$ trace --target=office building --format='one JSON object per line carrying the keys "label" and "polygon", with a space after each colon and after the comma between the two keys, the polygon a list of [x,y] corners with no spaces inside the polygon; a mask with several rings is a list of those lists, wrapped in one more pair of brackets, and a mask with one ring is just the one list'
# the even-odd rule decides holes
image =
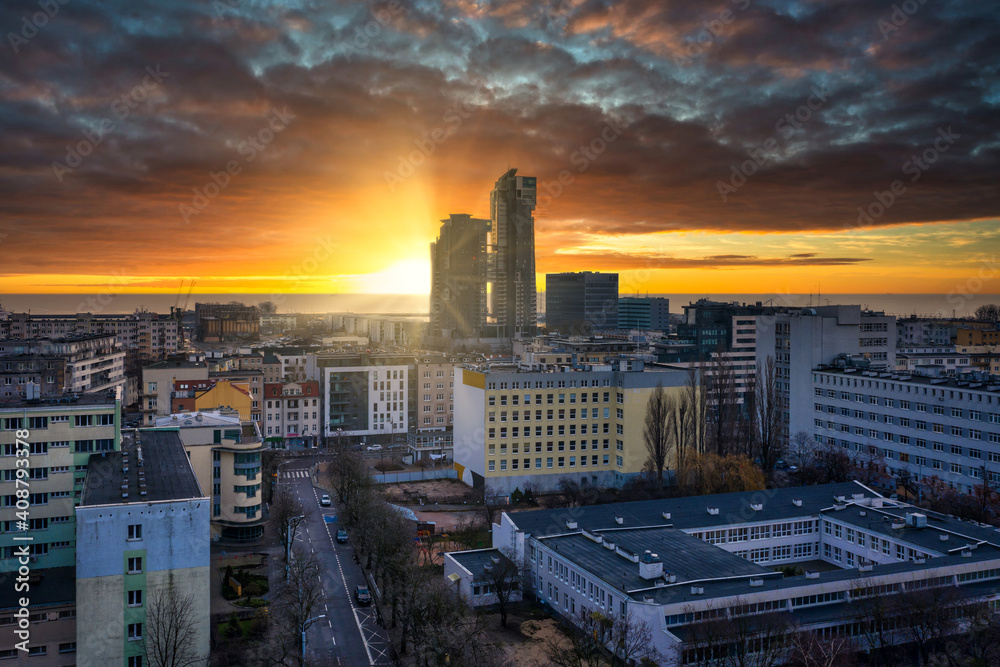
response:
{"label": "office building", "polygon": [[[176,432],[190,461],[200,487],[211,500],[211,539],[233,542],[246,542],[258,540],[263,534],[265,520],[262,511],[261,480],[261,453],[265,447],[256,423],[243,421],[234,411],[215,410],[202,412],[177,414],[156,418],[155,431]],[[140,437],[153,430],[141,429]]]}
{"label": "office building", "polygon": [[[937,587],[949,587],[958,612],[1000,599],[1000,541],[995,530],[924,511],[884,497],[857,482],[838,484],[603,505],[503,513],[492,531],[494,554],[512,554],[513,561],[527,570],[534,595],[565,620],[577,624],[592,611],[612,619],[625,618],[649,628],[649,643],[669,664],[705,664],[713,659],[725,660],[734,645],[746,646],[770,632],[771,639],[794,632],[808,633],[821,641],[836,637],[854,638],[856,650],[865,650],[862,623],[879,621],[865,617],[863,599],[894,596]],[[459,593],[474,602],[491,597],[482,584],[481,565],[491,554],[479,552],[477,564],[464,553],[446,559],[446,574],[453,574]],[[904,624],[907,604],[897,604],[885,622]],[[773,566],[799,564],[806,573],[788,577]],[[893,633],[887,642],[907,641],[904,633]],[[710,624],[721,615],[729,625]]]}
{"label": "office building", "polygon": [[431,274],[430,310],[431,318],[429,335],[434,338],[479,338],[483,333],[487,318],[487,294],[488,262],[487,245],[490,220],[472,218],[469,214],[453,214],[447,219],[443,220],[437,240],[430,244]]}
{"label": "office building", "polygon": [[782,406],[782,436],[785,442],[799,432],[810,433],[812,426],[812,370],[843,355],[868,365],[872,369],[892,369],[895,365],[896,343],[896,319],[881,312],[863,310],[857,305],[833,305],[780,312],[757,322],[756,363],[761,368],[769,356],[774,358],[777,390]]}
{"label": "office building", "polygon": [[497,180],[490,196],[491,218],[489,237],[491,290],[489,296],[490,324],[487,336],[510,339],[534,335],[537,321],[534,226],[533,211],[536,204],[536,177],[516,176],[517,168],[509,170]]}
{"label": "office building", "polygon": [[546,274],[546,301],[545,320],[547,333],[558,332],[565,334],[588,334],[594,331],[618,329],[618,274],[591,272]]}
{"label": "office building", "polygon": [[77,663],[81,665],[121,665],[130,667],[145,664],[145,643],[156,645],[152,634],[168,632],[170,596],[187,603],[192,636],[176,638],[187,645],[202,665],[207,660],[210,646],[210,590],[217,582],[210,574],[209,531],[209,500],[201,489],[176,431],[141,431],[137,440],[127,439],[121,451],[92,455],[80,504],[76,509],[76,537]]}
{"label": "office building", "polygon": [[407,432],[416,427],[414,412],[416,401],[416,386],[412,381],[416,366],[414,355],[402,354],[361,352],[357,353],[338,352],[310,355],[309,377],[318,378],[321,384],[323,412],[325,416],[324,435],[330,437],[340,434],[347,435],[370,436],[374,440],[386,443],[404,440]]}
{"label": "office building", "polygon": [[620,297],[618,301],[618,328],[626,330],[646,330],[665,331],[669,330],[669,299],[661,297]]}
{"label": "office building", "polygon": [[314,446],[322,437],[321,422],[320,383],[316,381],[265,384],[264,395],[265,429],[262,434],[267,442],[274,443],[284,448],[292,446]]}
{"label": "office building", "polygon": [[642,470],[647,457],[642,434],[649,396],[659,383],[669,393],[684,392],[687,380],[686,371],[644,368],[642,362],[624,360],[615,366],[564,368],[562,373],[550,369],[529,371],[513,366],[466,367],[456,379],[455,396],[454,461],[462,482],[494,494],[508,494],[528,484],[539,490],[557,490],[563,480],[601,487],[619,486]]}
{"label": "office building", "polygon": [[259,309],[255,306],[249,306],[239,303],[222,304],[214,303],[196,303],[195,310],[196,323],[195,328],[195,336],[197,340],[203,342],[254,341],[259,339],[260,329],[260,316]]}

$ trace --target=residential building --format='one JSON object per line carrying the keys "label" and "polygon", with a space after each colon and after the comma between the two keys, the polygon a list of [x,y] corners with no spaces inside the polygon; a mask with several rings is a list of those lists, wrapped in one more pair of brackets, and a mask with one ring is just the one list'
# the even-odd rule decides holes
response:
{"label": "residential building", "polygon": [[563,480],[594,486],[617,486],[642,471],[647,457],[642,435],[649,396],[659,383],[671,394],[685,391],[687,372],[660,368],[645,369],[643,363],[623,361],[615,366],[564,368],[564,372],[522,370],[515,366],[463,367],[455,388],[454,461],[462,482],[495,494],[508,494],[529,484],[538,490],[558,489]]}
{"label": "residential building", "polygon": [[[71,667],[84,664],[77,654],[77,616],[75,583],[76,569],[73,565],[36,570],[31,561],[30,591],[17,591],[18,565],[11,568],[0,570],[0,628],[5,640],[0,646],[0,664],[12,667]],[[28,619],[30,636],[24,652],[15,645],[22,640],[15,634],[21,612],[20,600],[27,592],[29,596]]]}
{"label": "residential building", "polygon": [[164,631],[166,609],[171,603],[170,595],[189,604],[186,615],[194,636],[183,638],[203,665],[207,661],[210,645],[210,597],[215,578],[210,576],[209,521],[209,499],[202,491],[176,431],[140,431],[138,439],[128,438],[120,451],[92,455],[80,504],[76,509],[76,536],[77,664],[137,666],[145,662],[144,641],[152,641],[150,634]]}
{"label": "residential building", "polygon": [[646,331],[650,330],[661,331],[668,331],[670,327],[669,316],[669,299],[661,297],[620,297],[618,301],[618,328],[626,330],[636,329]]}
{"label": "residential building", "polygon": [[320,385],[318,381],[293,382],[265,384],[263,399],[266,418],[263,435],[266,442],[277,443],[283,447],[315,445],[322,436],[321,425]]}
{"label": "residential building", "polygon": [[73,508],[80,498],[91,453],[113,452],[120,448],[120,402],[106,394],[86,394],[56,399],[9,401],[0,406],[0,494],[5,512],[0,524],[0,571],[17,571],[16,548],[23,543],[17,540],[18,526],[14,512],[17,502],[17,461],[24,459],[17,441],[26,442],[29,454],[28,481],[30,489],[28,510],[30,514],[29,530],[33,538],[29,547],[33,569],[72,567],[75,563],[75,529]]}
{"label": "residential building", "polygon": [[[126,354],[114,336],[104,335],[78,334],[59,338],[42,338],[27,340],[0,340],[0,367],[6,369],[8,364],[13,364],[11,373],[5,373],[2,382],[11,381],[11,388],[18,379],[24,383],[20,385],[27,392],[27,385],[34,382],[40,389],[45,386],[53,387],[60,372],[59,364],[53,357],[61,358],[62,393],[93,393],[111,390],[124,392],[125,383],[124,364]],[[37,375],[27,370],[28,366],[27,357],[37,357],[46,360],[44,373]],[[24,374],[19,376],[21,366],[25,369]],[[50,359],[55,368],[48,368]],[[17,395],[26,395],[19,390]],[[36,372],[40,371],[35,364]]]}
{"label": "residential building", "polygon": [[995,375],[1000,375],[1000,347],[996,346],[986,345],[975,346],[969,345],[956,345],[955,349],[958,353],[969,355],[970,361],[970,366],[972,370],[977,370]]}
{"label": "residential building", "polygon": [[[854,637],[859,649],[865,650],[858,600],[948,585],[955,594],[956,612],[1000,599],[1000,543],[995,530],[924,511],[884,497],[857,482],[605,505],[503,513],[492,531],[494,554],[510,554],[517,565],[527,569],[534,595],[570,624],[593,612],[612,619],[627,618],[651,631],[648,645],[672,664],[703,664],[712,659],[723,660],[733,642],[754,642],[755,624],[747,624],[748,637],[716,636],[703,623],[724,614],[728,620],[767,613],[768,623],[783,623],[789,631],[809,632],[821,640],[836,636]],[[466,553],[446,558],[446,574],[452,575],[459,593],[474,603],[490,600],[488,589],[474,587],[482,575]],[[773,566],[800,564],[806,574],[787,577]],[[890,641],[905,640],[900,634]]]}
{"label": "residential building", "polygon": [[236,410],[243,421],[259,421],[252,406],[259,403],[260,397],[251,393],[250,383],[245,380],[233,380],[222,378],[211,378],[203,380],[175,380],[171,398],[171,415],[181,412],[204,411],[220,408]]}
{"label": "residential building", "polygon": [[[200,486],[211,499],[211,539],[232,542],[246,542],[258,540],[263,534],[265,520],[262,512],[261,479],[261,453],[265,447],[256,422],[244,422],[235,411],[215,410],[202,412],[176,414],[156,418],[155,426],[156,431],[177,431]],[[141,429],[140,437],[151,429]]]}
{"label": "residential building", "polygon": [[[209,378],[227,381],[232,386],[239,386],[244,389],[249,387],[250,409],[250,419],[256,423],[259,428],[262,424],[263,414],[260,401],[263,391],[263,370],[223,370],[217,371],[209,370]],[[221,405],[232,405],[219,402],[224,397],[219,397],[216,401],[216,405],[208,405],[208,403],[200,403],[198,409],[217,407]],[[232,400],[243,400],[232,394]]]}
{"label": "residential building", "polygon": [[861,360],[873,369],[890,369],[894,367],[896,351],[895,318],[880,312],[863,310],[857,305],[834,305],[779,312],[767,318],[757,320],[756,365],[761,368],[769,356],[774,358],[777,394],[782,405],[782,437],[786,443],[795,433],[812,431],[811,406],[812,370],[823,364],[829,364],[842,355]]}
{"label": "residential building", "polygon": [[260,316],[259,309],[255,306],[249,306],[239,303],[222,304],[214,303],[196,303],[195,310],[196,323],[195,334],[196,339],[203,342],[220,342],[244,340],[258,340],[260,332]]}
{"label": "residential building", "polygon": [[619,311],[618,274],[586,271],[575,273],[546,274],[546,305],[545,316],[546,332],[560,332],[566,334],[587,334],[593,331],[618,328]]}
{"label": "residential building", "polygon": [[6,313],[0,310],[0,339],[18,339],[63,338],[79,335],[112,335],[117,339],[122,349],[136,351],[140,357],[147,359],[159,359],[179,351],[180,338],[177,321],[169,315],[152,313],[141,309],[131,314],[104,314],[78,313],[74,315],[44,315],[21,313]]}
{"label": "residential building", "polygon": [[897,320],[897,347],[947,346],[952,344],[955,336],[956,328],[954,322],[949,320],[922,318],[913,316]]}
{"label": "residential building", "polygon": [[484,362],[484,358],[477,354],[443,354],[431,352],[421,352],[416,357],[416,380],[419,384],[416,403],[416,432],[452,430],[454,415],[454,385],[456,373],[464,364]]}
{"label": "residential building", "polygon": [[488,329],[488,336],[509,339],[535,335],[537,316],[534,227],[533,211],[536,204],[536,177],[516,176],[517,168],[512,168],[498,179],[490,196],[491,220],[489,235],[490,282],[489,303],[491,325]]}
{"label": "residential building", "polygon": [[919,347],[897,348],[894,371],[927,375],[945,375],[967,372],[973,368],[970,355],[956,352],[954,345],[945,347]]}
{"label": "residential building", "polygon": [[955,341],[957,345],[970,346],[982,346],[980,345],[993,346],[1000,345],[1000,329],[965,328],[961,327],[957,329],[955,336]]}
{"label": "residential building", "polygon": [[261,369],[263,373],[263,380],[265,384],[272,383],[279,383],[284,381],[283,365],[279,357],[274,354],[269,353],[265,354],[261,365]]}
{"label": "residential building", "polygon": [[367,338],[372,346],[395,346],[406,347],[419,343],[422,339],[428,327],[428,318],[425,314],[369,315],[346,313],[327,315],[330,328],[334,330],[341,330],[350,336]]}
{"label": "residential building", "polygon": [[176,382],[182,380],[193,382],[208,380],[209,373],[207,363],[202,359],[178,356],[146,366],[142,370],[142,381],[140,391],[140,403],[144,424],[150,426],[154,424],[156,417],[171,414],[172,406],[172,392]]}
{"label": "residential building", "polygon": [[952,488],[967,493],[985,480],[995,485],[1000,482],[1000,384],[991,376],[977,372],[950,378],[870,371],[842,363],[836,366],[820,366],[812,372],[812,400],[810,432],[816,442],[841,446],[863,461],[875,457],[884,463],[891,476],[918,481],[934,476]]}
{"label": "residential building", "polygon": [[0,359],[0,401],[21,398],[35,398],[41,396],[55,396],[64,393],[66,358],[57,354],[42,355],[38,354],[4,354]]}
{"label": "residential building", "polygon": [[416,386],[412,381],[416,366],[414,355],[389,353],[347,352],[311,354],[308,377],[319,378],[321,383],[323,414],[325,419],[324,436],[329,437],[338,435],[376,436],[378,440],[391,441],[401,440],[408,431],[415,428],[414,407],[416,403]]}
{"label": "residential building", "polygon": [[467,214],[453,214],[447,219],[443,220],[437,240],[430,244],[431,274],[430,310],[431,318],[429,335],[436,338],[478,338],[482,336],[487,320],[488,236],[491,220],[473,218]]}

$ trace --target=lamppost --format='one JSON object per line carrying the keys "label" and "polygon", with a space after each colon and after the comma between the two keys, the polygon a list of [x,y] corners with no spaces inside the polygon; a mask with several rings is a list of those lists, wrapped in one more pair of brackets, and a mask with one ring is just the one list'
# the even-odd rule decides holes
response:
{"label": "lamppost", "polygon": [[311,626],[312,623],[327,616],[324,614],[309,619],[303,623],[301,634],[301,663],[305,665],[305,658],[306,638],[305,634],[307,629]]}

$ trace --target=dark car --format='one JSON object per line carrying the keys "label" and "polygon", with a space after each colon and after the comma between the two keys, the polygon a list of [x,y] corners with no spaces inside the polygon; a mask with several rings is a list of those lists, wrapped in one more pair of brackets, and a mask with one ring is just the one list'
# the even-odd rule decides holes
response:
{"label": "dark car", "polygon": [[336,535],[336,541],[339,543],[346,543],[348,540],[348,532],[344,529],[338,529]]}
{"label": "dark car", "polygon": [[354,595],[359,605],[367,605],[371,603],[371,595],[366,585],[356,585]]}

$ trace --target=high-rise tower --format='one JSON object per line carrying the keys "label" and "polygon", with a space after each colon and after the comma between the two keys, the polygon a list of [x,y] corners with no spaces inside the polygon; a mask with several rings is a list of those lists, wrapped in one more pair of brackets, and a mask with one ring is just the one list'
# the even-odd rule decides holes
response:
{"label": "high-rise tower", "polygon": [[535,335],[536,326],[536,292],[533,212],[536,202],[536,177],[516,176],[516,168],[512,168],[498,179],[491,194],[491,226],[489,236],[491,289],[489,294],[490,328],[495,336],[505,338]]}
{"label": "high-rise tower", "polygon": [[482,336],[487,317],[487,237],[490,220],[472,218],[469,214],[452,214],[449,219],[443,220],[438,239],[430,245],[432,279],[430,300],[431,332],[432,337],[457,338],[477,338]]}

